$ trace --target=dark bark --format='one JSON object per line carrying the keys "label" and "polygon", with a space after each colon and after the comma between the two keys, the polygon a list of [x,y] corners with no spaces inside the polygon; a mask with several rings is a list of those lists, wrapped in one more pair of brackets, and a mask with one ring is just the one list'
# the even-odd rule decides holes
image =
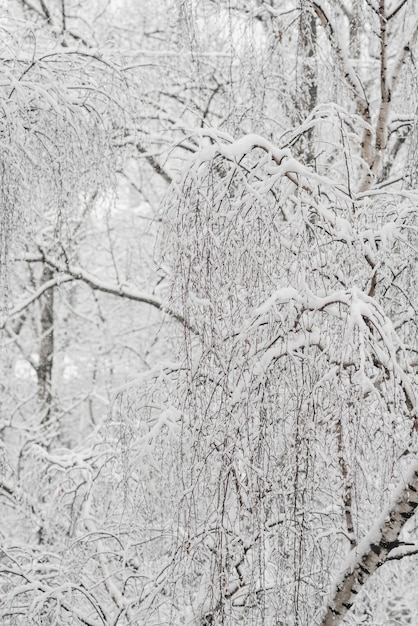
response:
{"label": "dark bark", "polygon": [[[39,362],[37,367],[38,397],[42,404],[45,410],[44,421],[48,419],[50,414],[52,402],[52,376],[54,356],[54,289],[50,288],[40,297],[40,335]],[[41,281],[41,286],[53,280],[53,269],[48,265],[44,263]]]}

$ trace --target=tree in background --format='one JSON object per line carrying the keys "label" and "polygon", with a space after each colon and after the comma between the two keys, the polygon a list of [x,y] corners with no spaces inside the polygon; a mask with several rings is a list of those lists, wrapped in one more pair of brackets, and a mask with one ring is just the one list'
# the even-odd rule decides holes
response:
{"label": "tree in background", "polygon": [[[5,197],[21,216],[26,209],[27,225],[12,228],[15,245],[8,264],[9,302],[2,321],[6,351],[2,361],[4,468],[1,493],[8,528],[4,528],[2,620],[7,624],[311,624],[410,623],[418,610],[412,589],[418,549],[414,511],[417,505],[416,394],[416,74],[414,70],[418,17],[412,0],[393,2],[207,2],[155,6],[151,3],[80,7],[51,2],[12,4],[6,21],[12,42],[5,53],[4,127],[10,130]],[[109,59],[101,41],[115,42]],[[22,172],[21,187],[13,177],[17,163]]]}

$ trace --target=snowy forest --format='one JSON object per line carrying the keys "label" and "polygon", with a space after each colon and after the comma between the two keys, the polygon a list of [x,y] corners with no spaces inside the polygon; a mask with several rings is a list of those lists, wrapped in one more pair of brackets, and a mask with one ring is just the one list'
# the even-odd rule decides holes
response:
{"label": "snowy forest", "polygon": [[418,626],[418,2],[409,0],[0,0],[0,143],[0,622],[2,626]]}

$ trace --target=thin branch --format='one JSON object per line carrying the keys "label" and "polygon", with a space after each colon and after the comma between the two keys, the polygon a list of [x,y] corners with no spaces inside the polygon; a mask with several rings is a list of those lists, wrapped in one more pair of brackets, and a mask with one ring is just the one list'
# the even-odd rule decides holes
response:
{"label": "thin branch", "polygon": [[154,170],[158,174],[169,184],[173,183],[172,182],[172,178],[165,169],[161,166],[153,155],[148,153],[144,147],[137,143],[136,147],[139,153],[143,155],[149,164]]}
{"label": "thin branch", "polygon": [[39,0],[39,3],[41,7],[46,20],[51,23],[52,23],[51,16],[51,14],[44,0]]}
{"label": "thin branch", "polygon": [[45,17],[44,13],[42,12],[35,6],[27,0],[20,0],[23,6],[24,7],[25,7],[31,11],[35,12],[37,14],[42,17]]}
{"label": "thin branch", "polygon": [[66,30],[66,13],[65,4],[65,0],[61,0],[61,4],[62,20],[62,31],[65,32]]}
{"label": "thin branch", "polygon": [[402,8],[408,1],[409,0],[401,0],[401,1],[397,7],[387,16],[387,19],[388,21],[392,19]]}
{"label": "thin branch", "polygon": [[411,54],[412,48],[418,36],[418,19],[415,23],[410,35],[408,38],[400,48],[400,51],[397,58],[394,63],[392,75],[389,84],[391,92],[393,93],[400,76],[401,70],[406,61]]}
{"label": "thin branch", "polygon": [[40,298],[44,293],[52,288],[60,285],[60,284],[74,280],[71,276],[59,276],[46,282],[29,297],[20,304],[13,308],[7,315],[0,324],[0,330],[4,328],[6,324],[11,318],[15,317],[20,314],[26,309],[34,302]]}
{"label": "thin branch", "polygon": [[352,89],[362,109],[369,110],[369,105],[364,90],[363,86],[358,76],[349,62],[347,53],[344,49],[342,44],[339,40],[336,30],[329,16],[328,16],[320,2],[312,0],[311,4],[317,16],[328,35],[331,46],[334,50],[343,70],[345,80]]}

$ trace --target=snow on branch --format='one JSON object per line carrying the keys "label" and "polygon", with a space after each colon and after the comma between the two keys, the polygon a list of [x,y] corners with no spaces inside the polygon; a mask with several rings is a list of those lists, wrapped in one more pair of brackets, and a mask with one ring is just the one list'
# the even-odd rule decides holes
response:
{"label": "snow on branch", "polygon": [[[201,149],[197,154],[195,160],[195,166],[199,167],[203,163],[214,160],[216,156],[221,156],[229,160],[234,160],[239,163],[245,156],[250,154],[256,148],[260,149],[267,153],[273,162],[281,168],[276,173],[287,177],[297,186],[301,186],[312,195],[316,195],[314,189],[307,181],[309,180],[319,185],[323,185],[328,188],[332,188],[335,194],[343,200],[347,200],[350,194],[348,190],[324,176],[319,175],[305,166],[292,156],[291,151],[287,148],[279,148],[262,136],[253,133],[244,136],[237,140],[228,143],[224,141],[220,142],[218,138],[215,139],[215,143],[208,147]],[[304,177],[303,185],[299,180],[299,175]],[[209,136],[214,136],[212,131]]]}
{"label": "snow on branch", "polygon": [[[377,301],[356,287],[322,296],[316,295],[305,285],[298,290],[290,287],[282,288],[274,292],[266,301],[255,308],[253,315],[245,323],[240,334],[244,336],[265,323],[273,308],[276,312],[285,304],[292,303],[298,312],[299,318],[306,313],[324,312],[332,317],[344,321],[346,332],[350,329],[356,329],[362,338],[356,350],[359,352],[360,362],[364,362],[369,352],[375,365],[379,364],[387,373],[391,373],[402,387],[411,415],[415,423],[417,415],[416,401],[411,367],[405,357],[406,348],[394,328],[392,322]],[[304,323],[310,331],[305,330],[291,340],[287,334],[273,346],[266,349],[260,361],[261,371],[265,372],[272,362],[303,347],[316,346],[323,352],[327,342],[320,332],[318,318]],[[407,364],[401,364],[400,359],[402,355]],[[327,333],[329,342],[329,329]]]}

